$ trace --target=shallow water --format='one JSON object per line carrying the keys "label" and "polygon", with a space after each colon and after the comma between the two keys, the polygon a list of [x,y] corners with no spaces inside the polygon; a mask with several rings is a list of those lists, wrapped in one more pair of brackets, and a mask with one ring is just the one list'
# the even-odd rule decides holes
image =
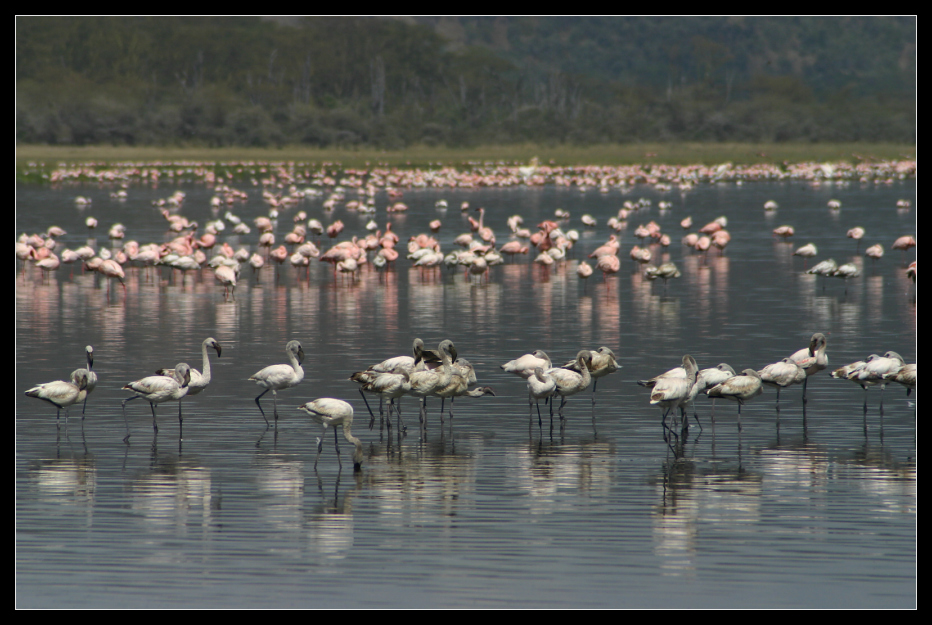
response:
{"label": "shallow water", "polygon": [[[16,554],[18,607],[914,607],[916,594],[916,409],[897,384],[887,390],[881,415],[877,388],[869,391],[866,418],[861,388],[822,372],[810,380],[805,411],[797,387],[783,392],[778,420],[772,388],[744,407],[739,437],[736,405],[718,401],[713,425],[707,398],[696,401],[702,432],[693,424],[677,456],[663,441],[659,412],[635,382],[673,368],[687,352],[704,368],[728,361],[735,369],[760,368],[804,347],[814,331],[827,334],[830,368],[891,349],[916,360],[916,295],[892,240],[916,232],[915,181],[886,185],[811,185],[793,182],[698,187],[684,195],[637,187],[625,195],[557,188],[407,191],[408,212],[391,218],[403,241],[439,217],[444,252],[467,226],[459,209],[435,210],[436,199],[487,207],[486,221],[504,243],[506,216],[519,213],[530,227],[564,207],[583,236],[571,261],[546,272],[525,257],[492,269],[488,282],[414,269],[402,258],[384,275],[367,268],[354,283],[316,262],[307,281],[286,264],[278,275],[268,266],[257,281],[246,268],[231,300],[207,270],[182,280],[128,272],[125,292],[63,265],[47,282],[33,266],[16,279]],[[368,428],[368,412],[348,375],[387,357],[409,353],[414,336],[433,346],[449,337],[497,397],[461,398],[442,428],[430,399],[426,436],[417,432],[415,399],[402,400],[408,435]],[[68,230],[63,244],[75,248],[88,240],[84,217],[98,217],[97,245],[105,245],[107,226],[119,220],[139,242],[166,240],[165,222],[150,202],[176,190],[164,184],[158,189],[130,188],[128,202],[110,201],[108,188],[19,186],[16,233],[42,231],[54,223]],[[623,369],[599,382],[594,408],[589,393],[569,398],[564,432],[529,421],[526,385],[498,365],[537,348],[560,363],[601,344],[614,350]],[[205,392],[184,402],[184,441],[179,440],[175,404],[160,405],[157,438],[144,401],[127,404],[131,444],[123,445],[122,385],[183,360],[200,369],[200,342],[209,335],[223,344],[222,358],[211,357],[213,380]],[[83,345],[93,344],[99,381],[82,428],[79,409],[56,431],[54,407],[23,396],[34,383],[63,378],[84,363]],[[322,395],[351,402],[366,455],[361,473],[352,473],[351,446],[344,442],[340,472],[329,430],[315,471],[316,439],[322,432],[294,407]],[[284,344],[299,339],[307,355],[303,384],[279,393],[280,424],[266,433],[249,376],[266,365],[285,362]],[[676,241],[667,252],[684,274],[666,286],[645,281],[627,258],[635,226],[653,219]],[[617,276],[579,281],[575,263],[608,238],[605,222],[625,201],[643,197],[653,205],[630,216]],[[723,256],[700,257],[679,246],[679,221],[688,214],[698,226],[726,214],[733,239]],[[860,263],[863,276],[848,282],[817,283],[791,251],[809,241],[819,246],[819,257]],[[340,207],[325,216],[319,199],[298,207],[323,220],[343,219],[347,236],[363,234],[367,218]],[[210,218],[209,189],[189,183],[183,214],[202,223]],[[844,234],[855,225],[868,231],[859,249],[882,242],[888,254],[874,267]],[[231,209],[247,221],[267,211],[254,188],[251,199]],[[796,227],[792,244],[772,240],[770,231],[783,223]],[[585,232],[577,219],[587,212],[600,224]],[[279,239],[291,227],[290,210],[276,224]],[[75,208],[77,194],[93,197],[91,208]],[[894,208],[899,198],[914,200],[911,211]],[[768,198],[780,203],[774,215],[761,208]],[[839,213],[825,206],[832,197],[843,202]],[[657,210],[659,200],[672,201],[672,211]],[[256,230],[238,242],[255,246]],[[385,197],[375,218],[384,225]]]}

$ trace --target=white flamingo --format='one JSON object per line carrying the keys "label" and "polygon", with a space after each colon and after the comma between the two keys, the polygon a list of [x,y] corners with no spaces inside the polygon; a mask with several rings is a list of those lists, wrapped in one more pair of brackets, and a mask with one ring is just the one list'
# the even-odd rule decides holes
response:
{"label": "white flamingo", "polygon": [[337,437],[336,426],[342,426],[344,438],[355,446],[353,457],[354,472],[360,471],[363,458],[363,447],[360,439],[352,435],[352,426],[354,413],[351,405],[343,400],[331,398],[320,398],[302,405],[297,408],[304,411],[316,422],[322,425],[322,435],[317,440],[317,453],[314,464],[316,468],[322,449],[324,436],[328,427],[334,427],[335,446],[339,464],[342,468],[342,462],[340,456],[339,442]]}
{"label": "white flamingo", "polygon": [[[529,392],[529,396],[534,399],[537,406],[539,421],[539,428],[542,428],[542,420],[539,408],[539,400],[550,398],[556,391],[556,383],[552,376],[546,373],[542,367],[539,366],[534,368],[533,374],[527,378],[527,384]],[[528,417],[532,419],[532,412]]]}
{"label": "white flamingo", "polygon": [[866,392],[870,386],[881,385],[881,397],[880,406],[882,411],[884,392],[886,385],[894,380],[905,363],[904,359],[896,352],[888,351],[882,357],[877,355],[873,354],[859,367],[850,372],[847,378],[862,386],[865,391],[865,401],[864,408],[866,412]]}
{"label": "white flamingo", "polygon": [[[400,402],[396,405],[396,400],[411,391],[410,374],[407,368],[402,364],[398,364],[391,372],[376,373],[361,387],[360,394],[364,391],[379,394],[382,400],[389,399],[389,429],[391,425],[391,413],[393,406],[398,416],[398,424],[399,432],[402,431],[403,425],[400,409]],[[383,415],[382,406],[383,401],[380,401],[380,423]],[[370,412],[371,417],[370,426],[371,430],[374,423],[374,415]]]}
{"label": "white flamingo", "polygon": [[567,397],[577,394],[587,388],[591,382],[591,376],[589,366],[593,354],[588,350],[580,350],[577,355],[573,369],[565,368],[552,368],[546,371],[554,380],[557,386],[556,394],[562,398],[558,411],[561,421],[561,429],[564,425],[563,409]]}
{"label": "white flamingo", "polygon": [[56,381],[40,384],[26,391],[26,396],[40,399],[55,405],[57,409],[57,424],[60,428],[60,409],[66,409],[66,426],[69,414],[68,408],[86,397],[87,373],[84,369],[78,369],[71,373],[71,381]]}
{"label": "white flamingo", "polygon": [[650,404],[659,406],[662,411],[662,426],[664,430],[664,441],[668,440],[667,432],[672,430],[666,425],[665,420],[668,414],[674,409],[680,406],[689,396],[691,391],[696,384],[698,369],[695,359],[690,355],[684,355],[682,359],[682,369],[685,375],[681,377],[673,370],[653,379],[653,384],[650,399]]}
{"label": "white flamingo", "polygon": [[426,427],[426,397],[449,384],[453,374],[451,358],[451,350],[455,349],[451,340],[445,340],[440,343],[438,350],[441,354],[442,366],[435,369],[420,369],[413,372],[410,377],[411,390],[409,394],[421,398],[421,408],[419,418],[422,428]]}
{"label": "white flamingo", "polygon": [[532,353],[524,355],[517,359],[504,363],[501,367],[504,371],[515,374],[525,379],[534,375],[534,370],[539,367],[546,371],[552,368],[552,362],[548,355],[542,350],[537,350]]}
{"label": "white flamingo", "polygon": [[[598,379],[606,376],[622,368],[617,362],[613,351],[605,346],[603,346],[597,351],[591,351],[592,358],[590,364],[590,374],[593,382],[592,403],[595,404],[595,395]],[[574,363],[567,363],[564,367],[570,366]]]}
{"label": "white flamingo", "polygon": [[[149,402],[153,417],[153,431],[158,434],[155,405],[168,401],[180,401],[187,393],[190,380],[190,367],[185,363],[179,363],[176,367],[172,376],[168,377],[159,375],[147,377],[127,384],[122,389],[132,391],[136,396],[124,400],[122,404],[127,433],[124,442],[128,441],[130,433],[126,417],[125,408],[126,403],[141,397]],[[181,408],[179,403],[179,438],[182,438],[182,417]]]}
{"label": "white flamingo", "polygon": [[827,342],[825,335],[821,333],[816,333],[811,336],[809,347],[799,350],[792,354],[789,358],[806,371],[807,378],[803,382],[803,403],[807,402],[806,394],[809,376],[810,376],[828,367],[828,358],[826,354]]}
{"label": "white flamingo", "polygon": [[[207,338],[202,343],[202,371],[191,368],[187,396],[191,396],[196,395],[203,391],[209,384],[211,380],[211,371],[207,348],[210,347],[216,350],[218,357],[221,355],[221,345],[213,338]],[[173,376],[173,369],[159,369],[156,374],[167,376]],[[181,402],[179,402],[179,412],[181,409]]]}
{"label": "white flamingo", "polygon": [[259,401],[261,397],[270,390],[273,392],[273,408],[276,425],[278,420],[277,407],[277,391],[293,387],[300,383],[304,377],[304,371],[301,365],[305,356],[301,343],[296,340],[292,340],[287,343],[285,348],[290,364],[271,365],[250,376],[249,380],[254,381],[265,390],[254,399],[269,428],[270,426]]}

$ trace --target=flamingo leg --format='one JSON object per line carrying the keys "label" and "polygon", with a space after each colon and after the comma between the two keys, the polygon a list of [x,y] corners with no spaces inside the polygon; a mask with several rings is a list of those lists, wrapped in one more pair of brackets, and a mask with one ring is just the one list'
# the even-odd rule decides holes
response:
{"label": "flamingo leg", "polygon": [[[374,415],[362,389],[358,389],[360,394],[364,400],[366,406],[370,413],[371,418],[369,427],[370,431],[373,427],[375,419]],[[381,418],[381,410],[380,412],[380,420]],[[381,408],[381,403],[380,406]]]}
{"label": "flamingo leg", "polygon": [[267,428],[271,426],[266,417],[259,401],[261,397],[267,393],[269,389],[265,389],[260,395],[255,398],[255,402],[259,408],[261,413],[267,424]]}

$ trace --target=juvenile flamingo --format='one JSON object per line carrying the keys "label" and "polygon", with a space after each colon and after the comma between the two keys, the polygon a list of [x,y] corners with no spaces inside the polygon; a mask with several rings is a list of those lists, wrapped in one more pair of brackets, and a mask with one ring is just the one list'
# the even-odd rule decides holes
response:
{"label": "juvenile flamingo", "polygon": [[803,402],[807,403],[806,394],[808,382],[808,377],[828,367],[828,358],[826,354],[827,341],[825,335],[821,333],[816,333],[811,336],[809,347],[794,352],[789,358],[795,362],[806,371],[807,378],[803,383]]}
{"label": "juvenile flamingo", "polygon": [[442,366],[435,369],[420,369],[415,371],[410,375],[411,395],[421,398],[421,407],[419,418],[422,428],[426,427],[426,397],[443,388],[449,384],[453,374],[451,352],[454,348],[452,341],[445,340],[440,343],[438,350],[441,354]]}
{"label": "juvenile flamingo", "polygon": [[[196,395],[203,391],[209,384],[211,380],[211,371],[207,348],[210,347],[216,350],[218,358],[221,354],[221,345],[213,338],[209,337],[203,341],[201,345],[202,359],[202,372],[192,368],[190,370],[190,379],[187,394],[189,396]],[[170,369],[160,369],[156,373],[163,376],[174,376],[174,370]],[[179,401],[179,415],[181,412],[181,401]]]}
{"label": "juvenile flamingo", "polygon": [[354,472],[360,471],[363,458],[363,446],[360,439],[352,435],[352,426],[354,413],[351,405],[343,400],[331,398],[321,398],[305,403],[297,408],[304,411],[316,422],[322,425],[322,435],[317,440],[317,452],[314,465],[316,468],[322,449],[324,436],[328,427],[334,427],[335,447],[339,466],[342,467],[342,462],[340,456],[339,442],[337,437],[336,426],[342,426],[344,438],[354,445],[353,461],[354,465]]}
{"label": "juvenile flamingo", "polygon": [[66,409],[66,427],[69,414],[68,408],[86,397],[87,373],[84,369],[77,369],[71,375],[71,381],[56,381],[40,384],[26,391],[26,396],[41,399],[54,405],[57,409],[57,426],[60,427],[60,409]]}
{"label": "juvenile flamingo", "polygon": [[287,343],[285,348],[290,364],[271,365],[250,376],[249,380],[254,381],[265,390],[254,399],[269,428],[270,424],[260,404],[260,398],[270,390],[273,392],[273,409],[276,426],[278,418],[277,409],[277,391],[293,387],[302,381],[304,376],[304,371],[301,365],[305,356],[301,343],[296,340],[292,340]]}
{"label": "juvenile flamingo", "polygon": [[[180,401],[187,393],[190,380],[190,367],[185,363],[179,363],[176,367],[172,376],[168,377],[159,375],[147,377],[127,384],[122,389],[134,392],[135,396],[122,401],[123,412],[127,433],[122,441],[127,442],[130,437],[130,433],[126,417],[125,408],[126,403],[141,397],[149,402],[153,417],[153,431],[158,434],[155,405],[168,401]],[[181,408],[179,403],[179,439],[182,438],[182,417]]]}
{"label": "juvenile flamingo", "polygon": [[669,441],[667,431],[676,434],[666,425],[665,420],[668,414],[686,400],[695,383],[698,372],[698,367],[694,358],[690,355],[684,355],[682,359],[682,368],[685,373],[684,377],[664,374],[652,380],[654,382],[650,398],[650,404],[659,406],[662,411],[662,426],[664,430],[664,440]]}
{"label": "juvenile flamingo", "polygon": [[[537,406],[539,421],[539,428],[542,428],[542,420],[539,408],[539,400],[543,398],[546,399],[552,396],[556,391],[556,383],[552,376],[546,373],[543,368],[538,366],[534,368],[533,374],[527,378],[527,384],[529,393],[529,397],[534,399]],[[533,416],[531,412],[529,419]]]}
{"label": "juvenile flamingo", "polygon": [[93,371],[93,356],[94,350],[91,345],[87,345],[85,349],[86,353],[87,366],[86,369],[80,369],[76,371],[84,372],[87,378],[86,391],[84,398],[82,412],[82,420],[83,420],[86,407],[87,396],[96,388],[97,380],[97,375]]}
{"label": "juvenile flamingo", "polygon": [[804,382],[807,377],[805,370],[788,357],[779,362],[768,365],[758,372],[761,378],[762,383],[777,388],[776,410],[779,411],[779,402],[780,390],[794,384],[798,384]]}
{"label": "juvenile flamingo", "polygon": [[708,390],[708,397],[721,397],[738,402],[738,432],[742,432],[741,421],[741,406],[762,393],[762,380],[757,371],[752,369],[746,369],[740,374],[730,378]]}
{"label": "juvenile flamingo", "polygon": [[564,425],[563,408],[566,403],[567,397],[580,393],[587,388],[591,382],[590,365],[592,358],[592,353],[588,350],[580,350],[575,360],[574,369],[564,368],[551,368],[545,372],[554,379],[557,386],[556,394],[562,398],[558,411],[561,421],[561,430]]}

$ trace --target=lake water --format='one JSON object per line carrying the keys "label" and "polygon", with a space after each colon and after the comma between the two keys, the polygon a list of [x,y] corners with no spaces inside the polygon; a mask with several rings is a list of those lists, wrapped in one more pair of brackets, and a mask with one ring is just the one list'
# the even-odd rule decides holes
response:
{"label": "lake water", "polygon": [[[582,234],[571,260],[546,271],[526,257],[492,269],[487,283],[455,274],[423,273],[402,257],[387,274],[366,268],[355,283],[314,261],[307,281],[286,264],[278,275],[268,266],[257,281],[246,266],[232,300],[207,270],[182,280],[127,272],[126,292],[64,265],[46,281],[34,266],[16,274],[16,599],[18,607],[418,607],[631,608],[736,607],[916,607],[916,406],[899,385],[888,387],[881,415],[878,389],[869,390],[866,418],[861,388],[821,372],[810,380],[805,413],[798,386],[782,393],[779,420],[772,388],[744,407],[739,437],[736,404],[718,401],[713,427],[707,398],[696,400],[700,421],[676,453],[663,440],[659,411],[635,382],[675,367],[687,352],[704,368],[726,361],[736,369],[760,368],[806,346],[814,331],[826,334],[831,368],[891,349],[916,362],[916,290],[892,241],[916,231],[915,180],[884,185],[765,182],[700,186],[684,194],[637,186],[626,194],[559,188],[406,191],[409,211],[391,218],[403,241],[440,217],[443,250],[468,227],[459,203],[483,206],[501,244],[507,240],[505,218],[520,213],[531,228],[563,207]],[[440,427],[437,400],[429,400],[427,434],[418,434],[415,399],[401,401],[409,432],[369,430],[367,409],[348,375],[386,358],[409,353],[415,336],[432,347],[449,338],[497,396],[457,400],[453,420]],[[120,221],[139,242],[167,240],[166,223],[151,202],[181,188],[188,194],[181,213],[202,223],[210,219],[210,190],[199,184],[129,188],[127,202],[109,200],[110,187],[17,187],[17,234],[62,226],[68,248],[87,242],[86,215],[97,217],[96,245],[105,246],[108,225]],[[541,348],[558,364],[603,345],[613,349],[623,369],[599,381],[594,408],[588,392],[568,399],[565,430],[529,427],[526,383],[500,369],[501,363]],[[123,444],[122,385],[184,360],[200,370],[200,342],[210,335],[223,344],[222,358],[211,353],[213,381],[206,391],[185,401],[184,440],[179,440],[175,403],[160,405],[157,437],[144,400],[126,405],[132,439]],[[354,475],[346,442],[340,472],[329,430],[315,471],[317,427],[296,406],[317,397],[340,397],[352,403],[365,452],[362,470]],[[33,384],[66,377],[83,363],[85,344],[94,345],[98,387],[90,397],[83,428],[76,408],[67,427],[56,430],[54,406],[23,396]],[[279,394],[280,424],[268,433],[253,399],[262,391],[246,378],[267,365],[286,362],[284,344],[299,339],[306,353],[304,382]],[[675,240],[666,252],[684,274],[666,286],[646,281],[628,257],[635,226],[655,219]],[[575,265],[611,234],[604,224],[628,199],[653,202],[628,218],[618,275],[579,281]],[[707,260],[681,246],[679,221],[690,214],[698,227],[724,214],[733,240],[722,257],[713,249]],[[847,283],[815,281],[792,250],[810,241],[820,248],[817,258],[859,263],[863,275]],[[368,217],[339,208],[327,214],[318,199],[299,206],[314,218],[346,221],[346,235],[362,235]],[[231,209],[249,222],[268,211],[254,187],[249,200]],[[772,239],[771,230],[786,223],[797,229],[791,244]],[[867,229],[858,254],[845,232],[854,225]],[[875,242],[888,252],[875,266],[861,254]],[[258,234],[227,236],[220,239],[255,247]],[[278,219],[277,238],[290,229],[292,209]],[[92,206],[79,210],[72,200],[79,194],[93,198]],[[588,212],[600,223],[585,230],[578,218]],[[894,208],[901,197],[914,201],[909,211]],[[375,219],[386,222],[384,193]],[[780,204],[775,213],[762,210],[770,198]],[[842,201],[840,212],[826,208],[830,198]]]}

